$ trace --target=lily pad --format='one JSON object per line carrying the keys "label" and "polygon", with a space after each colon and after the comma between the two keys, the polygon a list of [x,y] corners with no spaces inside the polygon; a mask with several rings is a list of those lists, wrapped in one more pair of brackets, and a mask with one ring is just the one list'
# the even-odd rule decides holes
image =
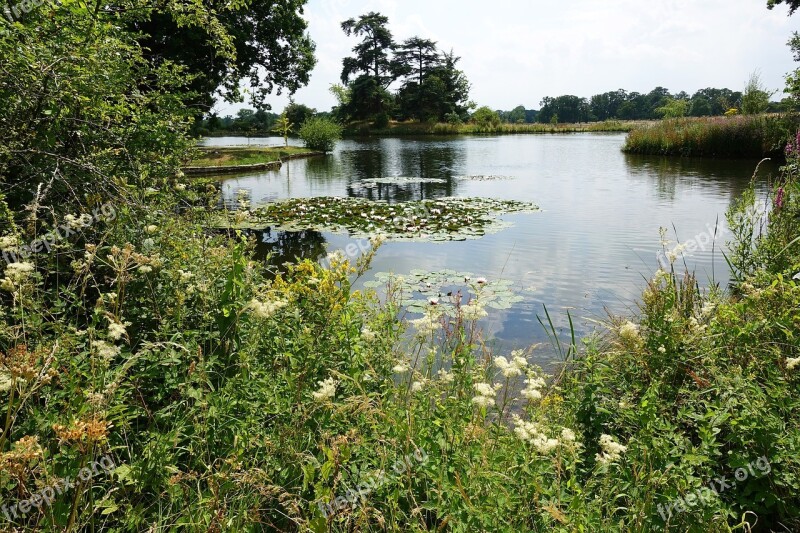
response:
{"label": "lily pad", "polygon": [[359,198],[349,198],[318,197],[284,200],[233,214],[219,215],[219,219],[211,222],[213,226],[257,229],[271,226],[279,230],[294,231],[314,229],[320,231],[349,234],[357,239],[379,234],[388,240],[433,242],[474,239],[502,230],[512,224],[497,217],[504,213],[529,213],[538,211],[538,206],[528,202],[482,198],[462,198],[452,197],[393,204]]}
{"label": "lily pad", "polygon": [[476,299],[485,307],[501,310],[510,309],[514,304],[524,301],[523,297],[515,294],[512,289],[513,282],[507,280],[483,278],[467,272],[457,272],[453,270],[443,270],[436,272],[413,270],[407,275],[398,275],[386,272],[376,273],[374,281],[364,283],[366,287],[376,288],[389,285],[401,295],[401,303],[408,312],[422,313],[434,306],[446,315],[455,316],[457,306],[465,304],[471,300]]}

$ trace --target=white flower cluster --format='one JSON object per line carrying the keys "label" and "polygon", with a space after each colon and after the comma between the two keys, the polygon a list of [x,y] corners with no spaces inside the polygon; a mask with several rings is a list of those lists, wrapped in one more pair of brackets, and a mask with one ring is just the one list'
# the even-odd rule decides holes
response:
{"label": "white flower cluster", "polygon": [[128,335],[124,324],[114,321],[109,324],[108,331],[109,338],[116,340],[120,340],[123,336]]}
{"label": "white flower cluster", "polygon": [[533,445],[536,450],[542,454],[547,454],[560,446],[564,446],[574,450],[581,446],[577,441],[574,431],[568,428],[562,428],[561,435],[561,439],[549,438],[543,428],[538,423],[525,421],[518,415],[513,415],[514,432],[520,439]]}
{"label": "white flower cluster", "polygon": [[395,374],[396,373],[400,374],[408,372],[410,370],[410,366],[405,362],[401,362],[394,366],[392,370]]}
{"label": "white flower cluster", "polygon": [[419,336],[424,337],[429,337],[438,330],[440,326],[439,313],[435,311],[434,312],[435,306],[430,306],[422,318],[411,320],[410,323],[417,331]]}
{"label": "white flower cluster", "polygon": [[510,362],[506,357],[499,356],[494,359],[494,364],[502,373],[504,377],[509,378],[515,377],[523,375],[528,367],[527,360],[522,355],[522,350],[517,350],[512,352],[512,358]]}
{"label": "white flower cluster", "polygon": [[488,314],[482,305],[477,299],[472,299],[468,304],[461,307],[461,311],[463,319],[469,321],[475,321],[488,316]]}
{"label": "white flower cluster", "polygon": [[546,388],[546,381],[541,377],[532,377],[525,380],[526,387],[521,392],[522,396],[530,400],[540,400],[542,397],[541,389]]}
{"label": "white flower cluster", "polygon": [[0,288],[13,293],[19,285],[27,279],[34,271],[34,265],[29,262],[16,262],[8,264],[5,270],[5,278],[0,283]]}
{"label": "white flower cluster", "polygon": [[440,369],[437,374],[440,381],[446,384],[452,383],[455,379],[455,375],[451,372],[447,371],[444,369]]}
{"label": "white flower cluster", "polygon": [[281,309],[287,306],[288,302],[281,300],[275,300],[263,302],[253,298],[246,308],[250,310],[255,317],[265,319],[269,318]]}
{"label": "white flower cluster", "polygon": [[687,247],[685,244],[679,244],[671,250],[666,252],[666,257],[671,264],[675,263],[675,262],[679,257],[683,256],[685,251]]}
{"label": "white flower cluster", "polygon": [[497,390],[491,384],[480,382],[473,385],[478,395],[472,398],[472,403],[481,407],[493,407],[496,403],[495,398]]}
{"label": "white flower cluster", "polygon": [[77,230],[91,226],[94,221],[93,215],[85,214],[79,215],[67,214],[65,217],[65,222],[70,229]]}
{"label": "white flower cluster", "polygon": [[792,371],[800,365],[800,357],[796,357],[798,358],[787,358],[786,363],[786,369]]}
{"label": "white flower cluster", "polygon": [[603,434],[600,438],[599,443],[603,451],[600,453],[596,454],[596,459],[599,463],[607,465],[609,463],[618,461],[621,457],[621,455],[627,451],[627,447],[617,442],[611,435]]}
{"label": "white flower cluster", "polygon": [[106,341],[98,340],[91,343],[96,353],[100,358],[105,366],[109,365],[111,361],[121,353],[121,348]]}
{"label": "white flower cluster", "polygon": [[318,382],[320,388],[316,391],[312,393],[313,398],[317,401],[321,402],[325,402],[333,399],[335,395],[337,383],[333,378],[327,378],[326,380]]}
{"label": "white flower cluster", "polygon": [[4,251],[13,250],[19,245],[19,241],[17,237],[12,235],[0,237],[0,251]]}
{"label": "white flower cluster", "polygon": [[639,342],[640,340],[639,326],[630,321],[626,321],[619,329],[619,335],[621,339],[627,343],[635,344]]}
{"label": "white flower cluster", "polygon": [[361,330],[361,336],[364,341],[369,342],[374,341],[377,337],[375,333],[368,327],[367,326],[363,326]]}

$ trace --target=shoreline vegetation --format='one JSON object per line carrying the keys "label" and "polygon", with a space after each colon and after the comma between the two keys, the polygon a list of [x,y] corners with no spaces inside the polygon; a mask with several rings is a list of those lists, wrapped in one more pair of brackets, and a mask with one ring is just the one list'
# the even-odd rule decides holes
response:
{"label": "shoreline vegetation", "polygon": [[246,172],[251,170],[274,169],[279,169],[285,161],[302,158],[324,155],[324,152],[312,151],[304,147],[285,146],[275,147],[202,147],[198,149],[200,155],[191,160],[189,164],[181,169],[186,175],[199,175]]}
{"label": "shoreline vegetation", "polygon": [[793,139],[800,124],[800,114],[770,114],[768,115],[740,115],[725,117],[679,118],[666,119],[637,127],[628,134],[623,151],[632,154],[698,157],[742,158],[758,158],[774,156],[784,157],[783,151],[789,141]]}

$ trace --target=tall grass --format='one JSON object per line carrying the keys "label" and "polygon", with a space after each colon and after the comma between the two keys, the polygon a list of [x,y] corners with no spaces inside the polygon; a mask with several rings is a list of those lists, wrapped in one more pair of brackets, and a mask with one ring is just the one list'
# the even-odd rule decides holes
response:
{"label": "tall grass", "polygon": [[572,124],[510,124],[506,123],[496,124],[483,124],[467,123],[463,124],[407,122],[403,123],[392,123],[386,128],[375,129],[368,124],[355,124],[348,127],[345,134],[351,136],[367,135],[388,136],[437,135],[499,134],[547,134],[570,133],[599,132],[629,132],[644,123],[640,121],[607,121],[603,122]]}
{"label": "tall grass", "polygon": [[758,158],[780,152],[797,129],[800,120],[795,115],[760,115],[756,116],[746,116],[670,119],[639,126],[629,133],[623,150],[628,153],[638,154],[749,158]]}

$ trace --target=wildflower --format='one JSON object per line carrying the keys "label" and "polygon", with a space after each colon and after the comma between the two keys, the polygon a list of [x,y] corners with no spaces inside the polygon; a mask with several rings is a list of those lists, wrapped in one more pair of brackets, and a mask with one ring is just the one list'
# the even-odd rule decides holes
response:
{"label": "wildflower", "polygon": [[408,372],[410,370],[410,366],[407,363],[403,362],[394,366],[392,369],[393,372],[396,373],[400,374]]}
{"label": "wildflower", "polygon": [[282,308],[287,306],[288,302],[281,300],[262,302],[253,298],[246,308],[247,309],[251,310],[252,314],[258,318],[265,319],[269,318]]}
{"label": "wildflower", "polygon": [[178,191],[183,191],[186,189],[186,185],[182,183],[177,183],[175,186],[175,190]]}
{"label": "wildflower", "polygon": [[317,391],[312,393],[313,398],[317,401],[322,402],[328,401],[334,398],[336,390],[336,383],[333,378],[329,378],[325,380],[317,383],[320,387]]}
{"label": "wildflower", "polygon": [[619,329],[620,338],[624,341],[635,344],[640,340],[639,333],[639,326],[635,324],[630,321],[626,321]]}
{"label": "wildflower", "polygon": [[12,250],[18,246],[19,242],[16,236],[10,235],[6,236],[0,237],[0,251]]}
{"label": "wildflower", "polygon": [[471,399],[472,403],[481,407],[489,408],[495,405],[495,389],[488,383],[481,382],[473,385],[473,387],[479,394]]}
{"label": "wildflower", "polygon": [[454,374],[443,369],[440,369],[437,374],[440,380],[444,383],[452,383],[454,380]]}
{"label": "wildflower", "polygon": [[689,326],[692,332],[696,334],[701,334],[707,329],[707,325],[701,325],[695,317],[691,317],[689,320]]}
{"label": "wildflower", "polygon": [[531,442],[537,450],[542,454],[547,454],[559,446],[559,440],[550,438],[542,434],[538,434],[533,439],[532,437]]}
{"label": "wildflower", "polygon": [[141,274],[147,274],[152,272],[153,270],[152,266],[146,265],[142,265],[138,267],[138,272]]}
{"label": "wildflower", "polygon": [[116,340],[120,339],[127,334],[126,329],[124,325],[118,322],[110,322],[108,330],[108,335],[110,339]]}
{"label": "wildflower", "polygon": [[701,315],[705,317],[711,315],[716,308],[717,306],[716,302],[708,301],[706,302],[705,302],[701,309]]}
{"label": "wildflower", "polygon": [[621,455],[627,451],[627,447],[617,442],[611,435],[603,434],[600,438],[599,443],[603,451],[596,455],[596,460],[603,464],[607,464],[618,461],[621,457]]}
{"label": "wildflower", "polygon": [[658,352],[662,354],[664,354],[666,353],[666,349],[664,345],[660,345],[658,349]]}
{"label": "wildflower", "polygon": [[438,315],[432,312],[426,312],[424,316],[419,319],[411,320],[410,323],[417,331],[420,336],[427,337],[436,332],[439,328],[440,324],[438,319]]}
{"label": "wildflower", "polygon": [[186,271],[182,270],[178,270],[178,273],[180,277],[180,281],[183,283],[188,283],[194,276],[195,275],[191,272]]}
{"label": "wildflower", "polygon": [[376,334],[370,330],[367,326],[363,326],[361,330],[361,336],[365,341],[370,342],[372,341],[376,338]]}
{"label": "wildflower", "polygon": [[339,264],[345,262],[346,259],[344,255],[341,251],[334,251],[336,252],[329,253],[326,258],[329,264]]}
{"label": "wildflower", "polygon": [[0,392],[6,392],[10,390],[13,383],[13,379],[10,373],[2,372],[0,375]]}
{"label": "wildflower", "polygon": [[121,353],[121,348],[119,347],[101,340],[93,341],[93,347],[99,357],[107,364]]}
{"label": "wildflower", "polygon": [[511,362],[501,355],[494,360],[495,365],[503,374],[505,378],[510,378],[522,375],[523,371],[527,366],[527,361],[523,358],[519,356],[514,357]]}
{"label": "wildflower", "polygon": [[423,383],[419,381],[414,381],[412,384],[410,389],[412,393],[416,393],[422,391],[424,387]]}
{"label": "wildflower", "polygon": [[521,391],[522,396],[530,400],[538,400],[542,398],[541,388],[546,387],[546,382],[540,377],[536,377],[525,380],[526,388]]}
{"label": "wildflower", "polygon": [[483,307],[477,300],[474,300],[469,303],[461,308],[462,315],[465,320],[470,320],[475,321],[488,316],[488,314]]}
{"label": "wildflower", "polygon": [[28,277],[34,270],[34,265],[29,262],[15,262],[7,265],[5,272],[6,277],[17,283],[22,281]]}
{"label": "wildflower", "polygon": [[787,358],[786,363],[786,368],[791,371],[795,369],[799,364],[800,366],[800,357],[796,357],[798,358]]}
{"label": "wildflower", "polygon": [[158,231],[158,227],[155,225],[151,225],[153,224],[146,226],[145,230],[147,234],[154,234]]}
{"label": "wildflower", "polygon": [[576,436],[573,430],[570,429],[566,427],[562,429],[561,436],[562,441],[566,442],[571,443],[576,441]]}

